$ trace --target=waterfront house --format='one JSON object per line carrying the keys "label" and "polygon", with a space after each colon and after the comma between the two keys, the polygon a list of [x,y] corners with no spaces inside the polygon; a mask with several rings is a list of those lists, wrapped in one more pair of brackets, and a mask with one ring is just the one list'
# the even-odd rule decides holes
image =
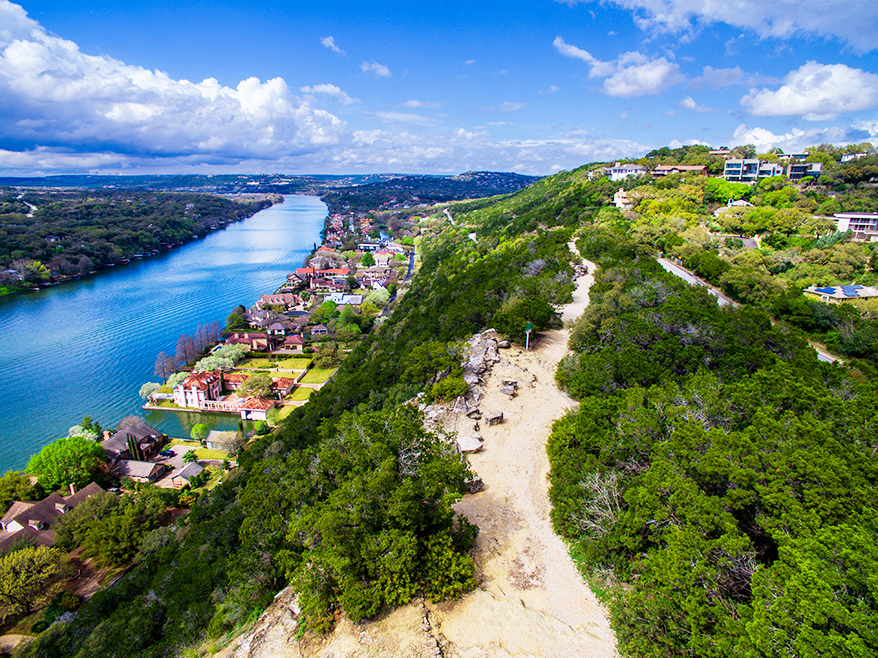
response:
{"label": "waterfront house", "polygon": [[286,310],[300,303],[300,301],[297,295],[290,293],[278,293],[271,295],[261,295],[259,301],[257,301],[256,305],[260,310],[268,306],[283,306]]}
{"label": "waterfront house", "polygon": [[192,373],[181,383],[173,389],[174,401],[179,407],[202,408],[205,401],[217,400],[220,396],[222,388],[222,377],[219,371]]}
{"label": "waterfront house", "polygon": [[165,435],[144,422],[140,422],[130,425],[118,431],[102,442],[102,446],[111,462],[120,459],[129,459],[133,457],[130,453],[129,445],[131,440],[136,442],[144,458],[148,458],[155,452],[165,439]]}
{"label": "waterfront house", "polygon": [[249,347],[250,351],[270,352],[274,344],[271,336],[265,333],[243,332],[235,332],[226,341],[227,344],[241,344]]}
{"label": "waterfront house", "polygon": [[250,398],[241,403],[238,410],[242,419],[247,420],[267,420],[267,412],[275,406],[276,402],[273,400],[262,398]]}

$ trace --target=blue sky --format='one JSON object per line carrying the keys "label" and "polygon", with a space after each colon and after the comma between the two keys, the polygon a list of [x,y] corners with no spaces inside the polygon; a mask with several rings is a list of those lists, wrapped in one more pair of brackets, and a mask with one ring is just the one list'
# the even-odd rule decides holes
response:
{"label": "blue sky", "polygon": [[637,156],[660,146],[699,143],[717,146],[754,143],[761,152],[777,145],[790,153],[818,143],[878,142],[878,2],[871,0],[675,0],[400,2],[145,2],[0,0],[0,175],[31,175],[65,173],[455,173],[476,169],[548,174],[590,162]]}

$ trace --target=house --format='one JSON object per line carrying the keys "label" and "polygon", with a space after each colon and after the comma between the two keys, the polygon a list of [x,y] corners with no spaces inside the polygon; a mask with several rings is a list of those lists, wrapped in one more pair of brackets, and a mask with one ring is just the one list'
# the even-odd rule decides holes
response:
{"label": "house", "polygon": [[129,477],[134,481],[140,483],[154,482],[162,476],[170,468],[165,464],[156,463],[147,461],[125,459],[115,462],[111,468],[112,473],[120,478]]}
{"label": "house", "polygon": [[287,323],[278,321],[275,322],[266,327],[266,331],[271,335],[276,336],[285,336],[287,332],[288,328]]}
{"label": "house", "polygon": [[191,485],[191,479],[200,474],[206,469],[196,462],[191,462],[187,464],[179,471],[172,476],[172,484],[175,489],[180,489],[187,485]]}
{"label": "house", "polygon": [[346,292],[349,288],[346,278],[338,279],[333,279],[319,278],[315,277],[310,280],[309,287],[312,290],[316,292]]}
{"label": "house", "polygon": [[[374,252],[378,251],[381,247],[381,245],[377,243],[361,243],[357,245],[357,250],[364,252]],[[368,227],[368,221],[366,225]]]}
{"label": "house", "polygon": [[734,182],[742,182],[751,183],[761,179],[780,175],[784,175],[784,166],[778,163],[763,161],[754,158],[750,159],[732,158],[725,161],[723,175],[726,180]]}
{"label": "house", "polygon": [[607,173],[612,181],[617,182],[624,180],[630,177],[642,175],[648,172],[646,170],[643,166],[635,164],[623,164],[618,162],[612,167],[607,169]]}
{"label": "house", "polygon": [[300,334],[286,337],[282,345],[283,349],[300,353],[302,352],[306,341]]}
{"label": "house", "polygon": [[235,391],[249,378],[249,375],[240,373],[228,373],[223,375],[223,386],[225,390]]}
{"label": "house", "polygon": [[381,267],[387,267],[394,254],[394,253],[388,250],[384,249],[374,253],[375,265]]}
{"label": "house", "polygon": [[708,175],[708,167],[705,165],[659,165],[654,169],[652,173],[654,177],[662,177],[670,174],[687,172],[706,176]]}
{"label": "house", "polygon": [[815,178],[820,176],[822,169],[823,163],[792,162],[788,165],[787,172],[788,178],[792,181],[797,181],[807,176],[815,177]]}
{"label": "house", "polygon": [[834,215],[838,231],[845,232],[849,230],[853,233],[853,239],[863,241],[873,242],[878,241],[878,213],[865,213],[851,212],[849,213],[839,213]]}
{"label": "house", "polygon": [[261,295],[259,301],[257,301],[256,306],[261,309],[267,306],[282,306],[287,309],[300,303],[300,301],[297,295],[290,293],[278,293],[271,295]]}
{"label": "house", "polygon": [[867,287],[860,285],[855,284],[843,286],[827,286],[821,287],[811,286],[803,291],[805,295],[819,300],[826,303],[840,303],[853,300],[874,298],[878,297],[878,288],[874,287]]}
{"label": "house", "polygon": [[267,420],[267,414],[269,410],[275,406],[276,402],[273,400],[262,398],[249,398],[242,403],[239,407],[240,417],[245,420]]}
{"label": "house", "polygon": [[360,306],[363,301],[363,296],[359,294],[353,294],[332,293],[327,297],[325,301],[333,301],[337,306],[349,305]]}
{"label": "house", "polygon": [[231,452],[235,451],[243,441],[243,437],[239,437],[237,432],[233,431],[226,431],[210,430],[205,440],[205,445],[207,449],[214,450],[223,450]]}
{"label": "house", "polygon": [[135,456],[130,453],[129,445],[131,440],[136,442],[143,458],[148,458],[154,453],[166,437],[163,433],[153,428],[141,420],[140,422],[128,426],[118,431],[102,442],[102,446],[107,454],[109,460],[129,459]]}
{"label": "house", "polygon": [[844,163],[849,162],[860,158],[865,157],[869,154],[865,153],[850,153],[842,155],[841,162]]}
{"label": "house", "polygon": [[77,492],[72,488],[71,496],[63,497],[55,493],[40,501],[15,501],[0,520],[2,527],[0,534],[0,555],[6,554],[12,545],[23,539],[28,539],[38,546],[52,546],[55,540],[54,525],[60,517],[91,496],[104,491],[98,484],[92,483]]}
{"label": "house", "polygon": [[192,373],[181,383],[174,388],[173,392],[175,404],[180,407],[201,408],[206,401],[219,399],[222,388],[222,376],[218,371],[209,371],[211,372]]}
{"label": "house", "polygon": [[621,188],[614,194],[613,203],[615,207],[621,210],[630,210],[632,206],[626,191]]}
{"label": "house", "polygon": [[311,332],[310,332],[312,336],[328,336],[329,332],[328,328],[322,324],[318,324],[311,328]]}
{"label": "house", "polygon": [[291,392],[295,385],[295,379],[282,377],[281,378],[272,378],[272,391],[280,400]]}
{"label": "house", "polygon": [[274,344],[271,336],[265,333],[243,332],[235,332],[226,341],[227,344],[240,344],[248,346],[251,351],[264,352],[270,352]]}

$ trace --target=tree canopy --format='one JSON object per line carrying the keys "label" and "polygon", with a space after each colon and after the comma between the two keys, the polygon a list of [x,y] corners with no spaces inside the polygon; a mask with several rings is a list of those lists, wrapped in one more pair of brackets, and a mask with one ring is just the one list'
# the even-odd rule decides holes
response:
{"label": "tree canopy", "polygon": [[47,490],[52,490],[72,484],[82,487],[90,483],[107,460],[106,454],[100,443],[81,436],[63,437],[47,445],[28,461],[27,471],[37,476],[40,484]]}

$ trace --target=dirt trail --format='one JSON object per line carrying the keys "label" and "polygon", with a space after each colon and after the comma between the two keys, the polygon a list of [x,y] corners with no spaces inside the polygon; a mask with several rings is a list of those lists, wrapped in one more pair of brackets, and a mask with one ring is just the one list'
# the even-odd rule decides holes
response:
{"label": "dirt trail", "polygon": [[[484,449],[470,455],[471,467],[484,479],[484,491],[463,498],[454,508],[480,527],[475,556],[480,587],[459,601],[437,604],[417,602],[395,610],[369,623],[353,624],[344,619],[330,636],[298,643],[291,636],[289,620],[292,594],[285,590],[252,635],[245,638],[233,655],[251,658],[281,656],[333,658],[379,656],[390,658],[435,657],[449,658],[566,657],[608,658],[616,655],[615,640],[605,612],[578,573],[564,544],[551,529],[547,476],[550,467],[544,446],[553,422],[576,404],[555,386],[555,366],[567,351],[568,329],[542,333],[528,352],[515,348],[500,350],[501,359],[485,377],[484,396],[479,406],[483,410],[503,410],[505,421],[492,427],[480,426]],[[592,275],[579,277],[573,302],[562,309],[565,323],[576,319],[587,305]],[[450,419],[461,435],[472,432],[474,420],[462,416]],[[517,395],[512,399],[500,391],[502,379],[519,381]],[[596,267],[586,261],[590,273]]]}

